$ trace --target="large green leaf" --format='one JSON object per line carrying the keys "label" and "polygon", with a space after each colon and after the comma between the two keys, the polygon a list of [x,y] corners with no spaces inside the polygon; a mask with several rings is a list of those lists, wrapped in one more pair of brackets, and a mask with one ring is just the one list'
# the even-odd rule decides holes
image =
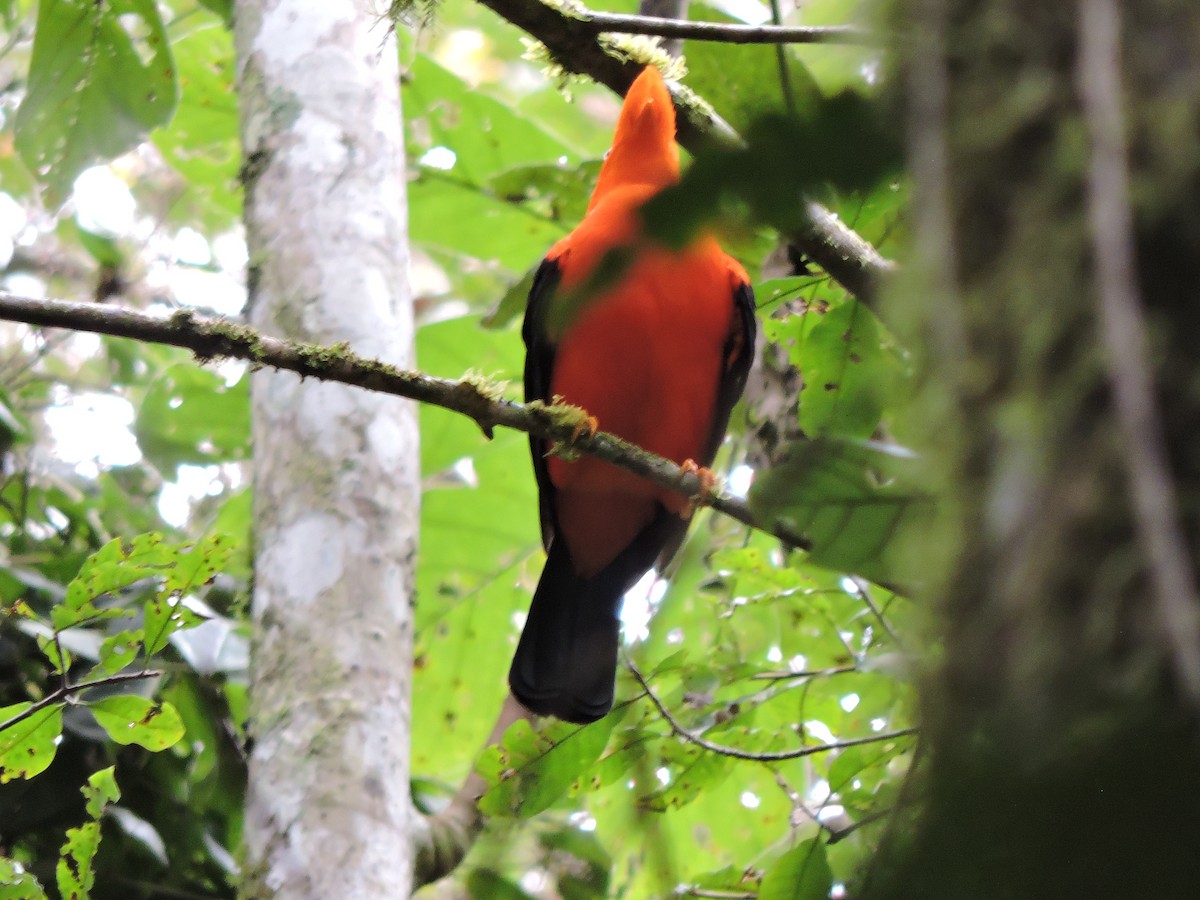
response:
{"label": "large green leaf", "polygon": [[489,190],[478,188],[447,173],[426,170],[409,187],[411,234],[415,242],[466,254],[487,262],[492,260],[512,272],[522,272],[543,256],[553,243],[567,232],[567,227],[532,209],[497,198]]}
{"label": "large green leaf", "polygon": [[404,86],[404,96],[411,154],[419,157],[432,147],[443,147],[455,153],[452,175],[461,180],[480,186],[497,173],[534,163],[553,163],[572,164],[577,161],[567,146],[511,107],[470,86],[424,53],[417,53]]}
{"label": "large green leaf", "polygon": [[603,752],[617,717],[610,715],[585,727],[554,721],[535,731],[527,720],[520,719],[509,728],[499,746],[488,747],[479,763],[478,770],[492,785],[479,802],[479,809],[487,815],[530,817],[546,809],[563,796]]}
{"label": "large green leaf", "polygon": [[[458,379],[470,371],[493,380],[494,386],[513,399],[519,399],[522,392],[523,348],[516,330],[490,331],[482,328],[478,316],[465,316],[424,326],[417,332],[417,361],[422,370],[437,376]],[[464,415],[423,404],[419,411],[421,436],[421,471],[427,477],[442,470],[461,459],[472,455],[488,444],[479,427]]]}
{"label": "large green leaf", "polygon": [[803,842],[783,855],[766,874],[759,889],[758,900],[826,900],[833,885],[833,877],[826,858],[825,847],[819,838],[814,838]]}
{"label": "large green leaf", "polygon": [[[768,111],[787,111],[786,94],[774,49],[709,41],[689,41],[684,43],[688,72],[685,82],[709,103],[738,131],[742,131],[756,117]],[[801,107],[809,107],[819,96],[819,89],[801,60],[793,56],[788,63],[788,74],[792,96]],[[688,8],[688,18],[695,20],[722,22],[735,22],[739,21],[705,4],[693,3]],[[738,73],[736,78],[729,77],[732,70]]]}
{"label": "large green leaf", "polygon": [[471,455],[478,485],[426,490],[422,503],[422,539],[417,574],[416,653],[413,694],[413,762],[416,772],[433,771],[464,776],[500,707],[507,689],[506,674],[518,634],[516,615],[527,607],[541,554],[537,530],[537,501],[523,434],[499,431],[495,440]]}
{"label": "large green leaf", "polygon": [[[505,673],[518,636],[514,616],[526,606],[539,551],[536,492],[525,435],[501,428],[489,442],[469,418],[425,405],[420,409],[422,469],[425,480],[417,580],[416,639],[417,664],[414,676],[413,769],[460,779],[469,769],[506,691]],[[519,338],[514,331],[484,331],[475,316],[426,325],[417,333],[418,361],[424,370],[445,377],[460,377],[470,368],[507,384],[509,396],[520,393],[516,382],[522,364]]]}
{"label": "large green leaf", "polygon": [[244,458],[249,451],[250,431],[249,379],[243,376],[234,386],[228,386],[221,375],[193,364],[177,364],[168,368],[148,389],[138,412],[134,430],[142,452],[159,468],[172,472],[180,464],[209,464]]}
{"label": "large green leaf", "polygon": [[231,227],[240,217],[242,196],[237,177],[241,159],[232,39],[230,32],[216,23],[207,23],[197,28],[189,18],[187,32],[180,36],[173,35],[173,48],[183,90],[178,108],[169,125],[154,132],[152,140],[169,164],[185,178],[188,189],[172,204],[172,216],[194,227],[201,223],[209,231]]}
{"label": "large green leaf", "polygon": [[120,539],[114,539],[86,559],[75,577],[68,585],[64,602],[51,608],[51,619],[56,629],[60,630],[82,623],[127,615],[123,610],[112,608],[98,608],[94,603],[100,597],[129,586],[156,573],[155,569],[128,562]]}
{"label": "large green leaf", "polygon": [[154,0],[40,0],[28,86],[16,118],[16,146],[26,164],[42,178],[48,205],[56,207],[65,199],[75,178],[90,164],[115,157],[133,148],[150,130],[169,121],[180,93],[170,45]]}
{"label": "large green leaf", "polygon": [[800,398],[800,425],[811,437],[832,436],[869,439],[878,424],[889,397],[897,396],[903,382],[904,370],[897,352],[874,314],[862,304],[852,300],[834,307],[814,322],[802,341],[792,348],[792,360],[801,370],[804,381]]}
{"label": "large green leaf", "polygon": [[755,515],[765,523],[780,523],[811,542],[810,559],[825,566],[885,580],[897,576],[887,552],[892,537],[905,517],[929,511],[930,497],[917,486],[913,455],[903,449],[881,444],[828,438],[794,442],[787,450],[784,461],[758,477],[748,498]]}
{"label": "large green leaf", "polygon": [[[811,75],[824,93],[829,95],[845,89],[862,90],[875,90],[882,82],[880,74],[882,51],[877,47],[833,43],[821,44],[805,44],[794,48],[795,55],[803,59]],[[868,0],[807,0],[799,9],[801,18],[799,24],[815,26],[834,25],[852,25],[869,26],[873,24],[869,14],[876,5]]]}

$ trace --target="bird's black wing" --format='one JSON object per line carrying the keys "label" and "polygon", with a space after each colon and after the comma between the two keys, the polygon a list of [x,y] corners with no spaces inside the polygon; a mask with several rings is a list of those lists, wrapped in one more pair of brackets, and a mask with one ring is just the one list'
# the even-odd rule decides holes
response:
{"label": "bird's black wing", "polygon": [[[556,349],[546,330],[546,319],[551,301],[561,279],[560,268],[554,260],[545,259],[537,270],[529,294],[522,330],[522,335],[526,348],[524,379],[525,402],[538,400],[549,403],[552,399],[550,392]],[[549,548],[555,532],[555,518],[553,508],[554,488],[550,480],[545,457],[547,449],[545,439],[530,435],[530,446],[533,466],[539,490],[539,511],[544,548]]]}

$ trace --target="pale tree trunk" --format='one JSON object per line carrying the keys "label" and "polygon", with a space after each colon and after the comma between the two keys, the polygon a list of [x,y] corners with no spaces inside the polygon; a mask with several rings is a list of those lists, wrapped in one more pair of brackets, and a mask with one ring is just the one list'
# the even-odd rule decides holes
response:
{"label": "pale tree trunk", "polygon": [[[256,557],[251,728],[253,744],[246,812],[245,895],[256,898],[392,898],[407,895],[412,875],[411,840],[415,815],[408,792],[413,575],[418,527],[419,489],[415,407],[396,398],[266,370],[253,375]],[[365,0],[238,0],[235,18],[242,128],[252,323],[272,335],[318,342],[348,341],[355,352],[410,366],[414,330],[408,291],[404,162],[396,46],[384,22]]]}
{"label": "pale tree trunk", "polygon": [[921,355],[917,435],[944,497],[939,522],[910,536],[944,652],[922,683],[922,756],[897,818],[856,897],[873,899],[1195,898],[1200,882],[1200,702],[1200,615],[1195,588],[1200,499],[1200,342],[1200,26],[1194,0],[1044,2],[1040,0],[896,0],[895,21],[911,39],[904,49],[917,254],[885,311]]}

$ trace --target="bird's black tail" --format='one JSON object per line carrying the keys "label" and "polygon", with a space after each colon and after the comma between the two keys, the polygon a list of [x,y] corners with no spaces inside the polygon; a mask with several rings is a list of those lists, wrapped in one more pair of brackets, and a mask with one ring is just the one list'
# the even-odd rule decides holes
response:
{"label": "bird's black tail", "polygon": [[601,718],[612,708],[618,651],[619,609],[623,596],[653,564],[665,544],[686,523],[664,509],[615,560],[590,579],[575,574],[564,541],[553,541],[510,669],[509,681],[513,694],[525,707],[539,715],[550,715],[569,722],[585,724]]}

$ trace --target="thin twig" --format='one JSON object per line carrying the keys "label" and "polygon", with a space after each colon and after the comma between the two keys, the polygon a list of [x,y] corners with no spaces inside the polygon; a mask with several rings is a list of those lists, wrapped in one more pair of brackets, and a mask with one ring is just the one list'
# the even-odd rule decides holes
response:
{"label": "thin twig", "polygon": [[[688,21],[688,14],[689,0],[639,0],[637,12],[639,16],[660,18],[681,21]],[[660,42],[662,49],[673,57],[678,58],[682,55],[683,39],[664,37]]]}
{"label": "thin twig", "polygon": [[114,306],[20,297],[0,290],[0,319],[100,333],[191,349],[199,359],[236,358],[316,378],[413,399],[466,415],[475,421],[489,438],[496,425],[516,429],[594,456],[628,470],[661,487],[676,492],[801,549],[812,547],[808,539],[777,523],[769,526],[758,521],[745,501],[719,491],[705,492],[698,477],[672,462],[604,432],[578,434],[578,423],[563,421],[554,408],[536,404],[524,405],[498,397],[499,387],[474,379],[454,380],[438,378],[358,356],[343,345],[328,347],[282,340],[263,335],[251,327],[220,319],[202,317],[183,309],[165,319],[134,310]]}
{"label": "thin twig", "polygon": [[830,834],[826,844],[835,844],[845,839],[860,829],[864,827],[890,817],[896,812],[897,806],[890,806],[883,809],[874,811],[856,820],[844,828],[835,830],[829,828]]}
{"label": "thin twig", "polygon": [[756,680],[786,680],[833,676],[834,675],[852,673],[860,670],[856,664],[836,667],[790,672],[759,672],[750,677]]}
{"label": "thin twig", "polygon": [[1187,542],[1181,530],[1177,496],[1162,436],[1162,420],[1156,399],[1145,319],[1137,280],[1120,73],[1120,21],[1117,0],[1082,0],[1080,7],[1080,49],[1077,74],[1086,124],[1091,140],[1088,186],[1100,324],[1117,416],[1124,445],[1123,460],[1128,474],[1137,537],[1148,558],[1159,621],[1177,680],[1194,703],[1200,703],[1200,601]]}
{"label": "thin twig", "polygon": [[883,43],[878,36],[856,26],[802,26],[756,25],[683,20],[650,16],[606,13],[589,10],[568,13],[593,33],[619,33],[737,44],[841,44],[879,46]]}
{"label": "thin twig", "polygon": [[917,734],[917,729],[911,728],[860,738],[855,738],[804,747],[789,751],[767,752],[753,752],[714,743],[685,729],[658,698],[638,669],[630,661],[627,666],[655,707],[677,736],[690,743],[715,753],[737,759],[756,762],[777,762],[801,758],[819,753],[840,750],[862,745],[889,741]]}
{"label": "thin twig", "polygon": [[869,583],[864,579],[858,576],[849,576],[861,599],[899,650],[905,649],[903,643],[887,621],[882,611],[872,597]]}
{"label": "thin twig", "polygon": [[161,676],[162,672],[154,670],[145,670],[133,673],[120,673],[93,680],[60,687],[25,710],[16,714],[0,724],[1,733],[48,707],[64,701],[67,697],[92,688],[146,679]]}
{"label": "thin twig", "polygon": [[682,896],[701,898],[711,898],[711,900],[755,900],[757,893],[726,891],[693,887],[687,887],[683,889]]}
{"label": "thin twig", "polygon": [[[797,113],[797,104],[791,82],[790,69],[786,46],[779,44],[775,48],[776,60],[779,73],[781,89],[787,112],[794,117]],[[773,24],[777,27],[782,27],[782,15],[780,5],[780,0],[770,0]]]}

